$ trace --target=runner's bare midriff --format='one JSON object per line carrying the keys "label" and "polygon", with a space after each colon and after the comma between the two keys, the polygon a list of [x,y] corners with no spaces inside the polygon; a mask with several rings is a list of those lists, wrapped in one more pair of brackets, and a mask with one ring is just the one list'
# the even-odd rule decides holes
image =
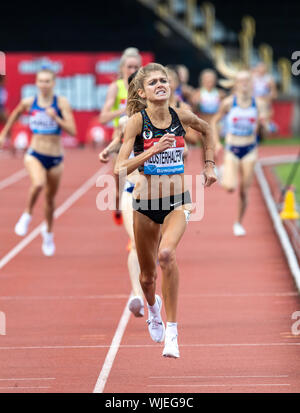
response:
{"label": "runner's bare midriff", "polygon": [[228,133],[225,140],[226,144],[227,144],[235,146],[247,146],[252,144],[256,142],[256,137],[255,135],[245,136],[239,136]]}
{"label": "runner's bare midriff", "polygon": [[63,148],[61,143],[61,139],[60,135],[54,134],[52,135],[34,134],[31,141],[30,147],[35,151],[44,155],[53,156],[59,156],[63,154]]}
{"label": "runner's bare midriff", "polygon": [[156,199],[165,197],[173,195],[181,194],[189,189],[185,183],[184,174],[164,175],[146,175],[141,171],[139,178],[135,186],[133,194],[134,198],[139,199]]}

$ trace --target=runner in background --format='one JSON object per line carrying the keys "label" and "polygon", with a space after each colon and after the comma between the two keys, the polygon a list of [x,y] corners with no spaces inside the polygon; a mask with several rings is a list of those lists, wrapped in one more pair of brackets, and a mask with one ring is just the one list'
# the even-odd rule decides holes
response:
{"label": "runner in background", "polygon": [[[137,169],[127,177],[124,189],[122,193],[120,204],[125,228],[129,237],[128,250],[128,259],[127,264],[132,288],[133,296],[129,301],[128,306],[129,310],[137,317],[141,317],[144,316],[144,307],[143,292],[140,285],[139,279],[140,269],[136,249],[133,230],[133,223],[132,192],[139,176]],[[114,138],[110,144],[100,152],[99,156],[100,162],[107,163],[112,153],[117,154],[119,151],[123,140],[125,128],[129,117],[125,115],[119,121],[118,133],[116,133]],[[129,76],[128,81],[129,85],[137,72],[135,72]]]}
{"label": "runner in background", "polygon": [[189,72],[188,68],[184,65],[180,64],[175,67],[175,68],[178,75],[179,83],[179,84],[176,90],[176,94],[180,99],[189,104],[191,103],[192,96],[194,89],[192,86],[188,84],[189,78]]}
{"label": "runner in background", "polygon": [[[166,66],[168,75],[170,88],[170,93],[169,104],[173,109],[177,109],[192,110],[191,106],[183,101],[176,93],[179,85],[179,79],[177,71],[175,66],[170,65]],[[195,134],[195,131],[190,128],[188,128],[186,132],[185,139],[185,149],[184,156],[186,159],[188,152],[188,148],[187,143],[194,145],[198,142],[198,137],[201,136],[200,132],[197,137]]]}
{"label": "runner in background", "polygon": [[[133,295],[128,304],[128,308],[136,317],[140,317],[144,316],[144,307],[143,292],[139,280],[140,270],[134,238],[133,227],[133,223],[132,192],[139,176],[138,170],[137,170],[127,176],[124,189],[122,192],[120,203],[123,219],[125,229],[129,237],[128,250],[128,258],[127,262]],[[128,118],[128,116],[123,116],[119,121],[120,129],[119,127],[120,134],[115,136],[111,143],[98,155],[101,162],[106,163],[108,162],[112,153],[117,154],[119,151],[122,144],[124,132]]]}
{"label": "runner in background", "polygon": [[55,74],[51,69],[40,69],[36,76],[36,84],[38,91],[38,95],[31,97],[22,99],[18,106],[13,110],[0,134],[0,148],[8,134],[10,130],[22,113],[29,112],[29,125],[32,132],[32,137],[30,145],[24,159],[25,166],[31,179],[31,185],[26,207],[15,227],[15,233],[20,236],[26,236],[32,217],[33,209],[43,188],[45,188],[45,211],[46,225],[41,232],[43,240],[42,249],[45,256],[52,256],[55,252],[55,247],[53,233],[53,218],[55,206],[55,199],[60,183],[63,171],[63,149],[61,139],[61,133],[62,129],[71,135],[76,135],[76,128],[71,108],[66,98],[54,95],[55,79]]}
{"label": "runner in background", "polygon": [[[129,76],[138,70],[142,62],[141,56],[136,48],[131,47],[124,50],[120,60],[120,78],[110,84],[104,105],[101,112],[99,119],[102,124],[106,124],[113,121],[114,128],[113,139],[120,134],[119,123],[121,117],[126,115],[126,111],[128,84],[128,80]],[[117,190],[116,191],[116,209],[113,214],[113,218],[116,225],[122,225],[123,222],[119,204],[119,196],[118,179],[116,179]]]}
{"label": "runner in background", "polygon": [[258,131],[258,141],[263,140],[267,134],[277,132],[278,128],[272,120],[273,112],[272,103],[278,96],[276,84],[274,79],[270,73],[269,75],[266,63],[260,62],[252,69],[253,86],[253,90],[254,96],[260,100],[261,110],[261,115],[262,119],[260,127]]}
{"label": "runner in background", "polygon": [[[221,102],[225,95],[224,92],[217,88],[217,76],[215,71],[211,69],[206,69],[200,73],[199,80],[199,86],[194,92],[191,99],[192,106],[193,110],[199,117],[205,121],[210,124],[213,116],[218,112]],[[194,143],[201,142],[201,135],[196,131],[191,131],[191,139]],[[202,150],[202,162],[204,154]]]}
{"label": "runner in background", "polygon": [[207,69],[200,73],[199,80],[199,86],[194,92],[192,98],[192,106],[195,113],[198,113],[201,118],[202,119],[209,123],[214,115],[218,112],[220,105],[221,101],[225,96],[224,92],[217,88],[217,76],[215,71],[211,69]]}
{"label": "runner in background", "polygon": [[241,71],[236,76],[233,94],[222,101],[219,111],[213,118],[211,122],[213,134],[215,141],[216,153],[223,148],[220,142],[218,123],[227,115],[227,133],[225,139],[225,145],[224,163],[221,184],[228,193],[235,191],[240,177],[238,209],[237,219],[233,226],[233,232],[235,236],[243,236],[247,234],[242,224],[248,203],[248,193],[254,174],[254,169],[257,158],[257,142],[256,135],[259,124],[261,111],[259,102],[253,95],[253,88],[251,74],[247,71]]}

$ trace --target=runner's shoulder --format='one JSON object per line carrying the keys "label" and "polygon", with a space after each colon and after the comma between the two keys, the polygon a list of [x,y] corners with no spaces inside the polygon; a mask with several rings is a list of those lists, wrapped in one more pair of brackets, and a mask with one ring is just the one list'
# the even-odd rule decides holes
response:
{"label": "runner's shoulder", "polygon": [[135,130],[138,134],[141,130],[143,125],[143,118],[141,112],[138,112],[129,117],[129,118],[126,125],[126,130],[131,130],[131,131]]}
{"label": "runner's shoulder", "polygon": [[21,106],[23,110],[29,110],[33,103],[35,99],[35,97],[33,96],[29,97],[27,97],[22,99],[20,103]]}
{"label": "runner's shoulder", "polygon": [[234,95],[232,95],[225,97],[221,102],[220,106],[220,110],[223,111],[228,112],[232,106],[233,104]]}

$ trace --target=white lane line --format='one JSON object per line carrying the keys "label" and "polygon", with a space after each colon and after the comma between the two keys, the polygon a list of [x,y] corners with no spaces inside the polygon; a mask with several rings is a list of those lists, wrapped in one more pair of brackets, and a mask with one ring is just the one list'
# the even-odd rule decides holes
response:
{"label": "white lane line", "polygon": [[201,378],[205,379],[214,378],[286,378],[289,376],[287,375],[252,375],[254,376],[248,375],[244,375],[240,376],[230,375],[229,376],[223,375],[213,375],[209,376],[150,376],[149,379],[196,379]]}
{"label": "white lane line", "polygon": [[[99,175],[105,173],[110,169],[110,165],[106,165],[100,168],[100,170],[90,178],[80,187],[59,207],[55,210],[54,214],[54,218],[58,218],[64,213],[79,199],[95,184],[97,179]],[[43,222],[35,228],[31,233],[20,242],[0,260],[0,270],[9,262],[20,252],[31,242],[39,235],[43,225],[45,224]]]}
{"label": "white lane line", "polygon": [[0,378],[0,381],[28,381],[45,380],[56,380],[56,378]]}
{"label": "white lane line", "polygon": [[260,162],[257,162],[255,169],[256,176],[259,184],[266,204],[272,220],[273,224],[286,257],[289,267],[298,289],[300,292],[300,270],[295,252],[292,246],[286,231],[277,210],[277,208],[271,193],[270,188],[266,179]]}
{"label": "white lane line", "polygon": [[[106,295],[97,295],[75,296],[0,296],[0,301],[9,301],[30,300],[28,301],[37,300],[88,300],[117,299],[121,299],[128,298],[128,294],[110,294]],[[290,297],[299,296],[299,292],[288,292],[284,293],[254,293],[226,294],[182,294],[181,297],[185,297],[189,298],[193,297],[210,298],[217,298],[248,297]]]}
{"label": "white lane line", "polygon": [[261,158],[259,160],[260,163],[267,166],[268,164],[268,166],[277,164],[290,163],[296,162],[298,159],[298,155],[296,154],[294,155],[283,155],[273,156]]}
{"label": "white lane line", "polygon": [[94,389],[92,393],[103,393],[104,389],[116,356],[124,333],[129,320],[131,314],[128,308],[128,304],[130,297],[129,297],[119,323],[111,344],[100,373]]}
{"label": "white lane line", "polygon": [[[156,344],[142,344],[126,345],[122,345],[117,342],[122,340],[119,332],[124,333],[124,326],[126,321],[129,321],[125,319],[130,316],[130,312],[125,309],[121,319],[119,323],[118,328],[114,337],[113,342],[109,345],[79,345],[61,346],[57,345],[49,346],[1,346],[0,350],[32,350],[55,349],[53,350],[62,349],[105,349],[107,348],[118,351],[119,348],[124,349],[149,348],[157,348],[162,347],[162,345]],[[209,344],[181,344],[180,347],[191,348],[230,347],[264,347],[281,346],[300,346],[300,342],[280,342],[278,343],[229,343],[221,344],[223,343]],[[117,340],[118,335],[118,341]]]}
{"label": "white lane line", "polygon": [[280,292],[252,293],[208,293],[186,294],[182,294],[181,297],[187,297],[191,298],[193,297],[198,298],[196,297],[206,298],[204,297],[210,298],[214,298],[219,297],[223,298],[242,297],[278,297],[299,296],[298,292],[294,291],[290,291],[292,292]]}
{"label": "white lane line", "polygon": [[121,299],[128,298],[128,294],[113,294],[109,295],[100,295],[78,296],[4,296],[0,297],[0,301],[13,301],[26,300],[30,301],[35,300],[64,300],[62,301],[69,300],[87,300],[92,299],[90,300],[115,299]]}
{"label": "white lane line", "polygon": [[198,387],[254,387],[259,386],[263,387],[263,386],[267,387],[280,386],[289,386],[291,385],[286,383],[280,384],[271,384],[273,383],[267,384],[254,383],[252,384],[181,384],[167,385],[163,384],[147,385],[147,387]]}
{"label": "white lane line", "polygon": [[29,174],[27,172],[24,168],[16,172],[10,176],[1,181],[0,182],[0,190],[2,190],[7,187],[19,181]]}
{"label": "white lane line", "polygon": [[52,387],[46,386],[12,386],[8,387],[0,387],[0,391],[2,389],[12,389],[16,390],[21,389],[49,389]]}

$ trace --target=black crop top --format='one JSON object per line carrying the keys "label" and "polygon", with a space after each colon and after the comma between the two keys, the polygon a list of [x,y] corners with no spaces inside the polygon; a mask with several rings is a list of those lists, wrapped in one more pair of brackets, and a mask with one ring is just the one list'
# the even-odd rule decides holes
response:
{"label": "black crop top", "polygon": [[134,155],[137,156],[157,143],[161,137],[168,133],[175,135],[176,140],[173,147],[151,157],[151,158],[138,168],[140,172],[144,171],[145,174],[154,175],[166,175],[183,173],[184,171],[183,153],[184,149],[184,137],[186,133],[175,110],[169,107],[169,110],[172,118],[171,125],[165,129],[157,129],[152,123],[145,109],[141,111],[143,122],[142,130],[140,134],[136,136],[134,146]]}

